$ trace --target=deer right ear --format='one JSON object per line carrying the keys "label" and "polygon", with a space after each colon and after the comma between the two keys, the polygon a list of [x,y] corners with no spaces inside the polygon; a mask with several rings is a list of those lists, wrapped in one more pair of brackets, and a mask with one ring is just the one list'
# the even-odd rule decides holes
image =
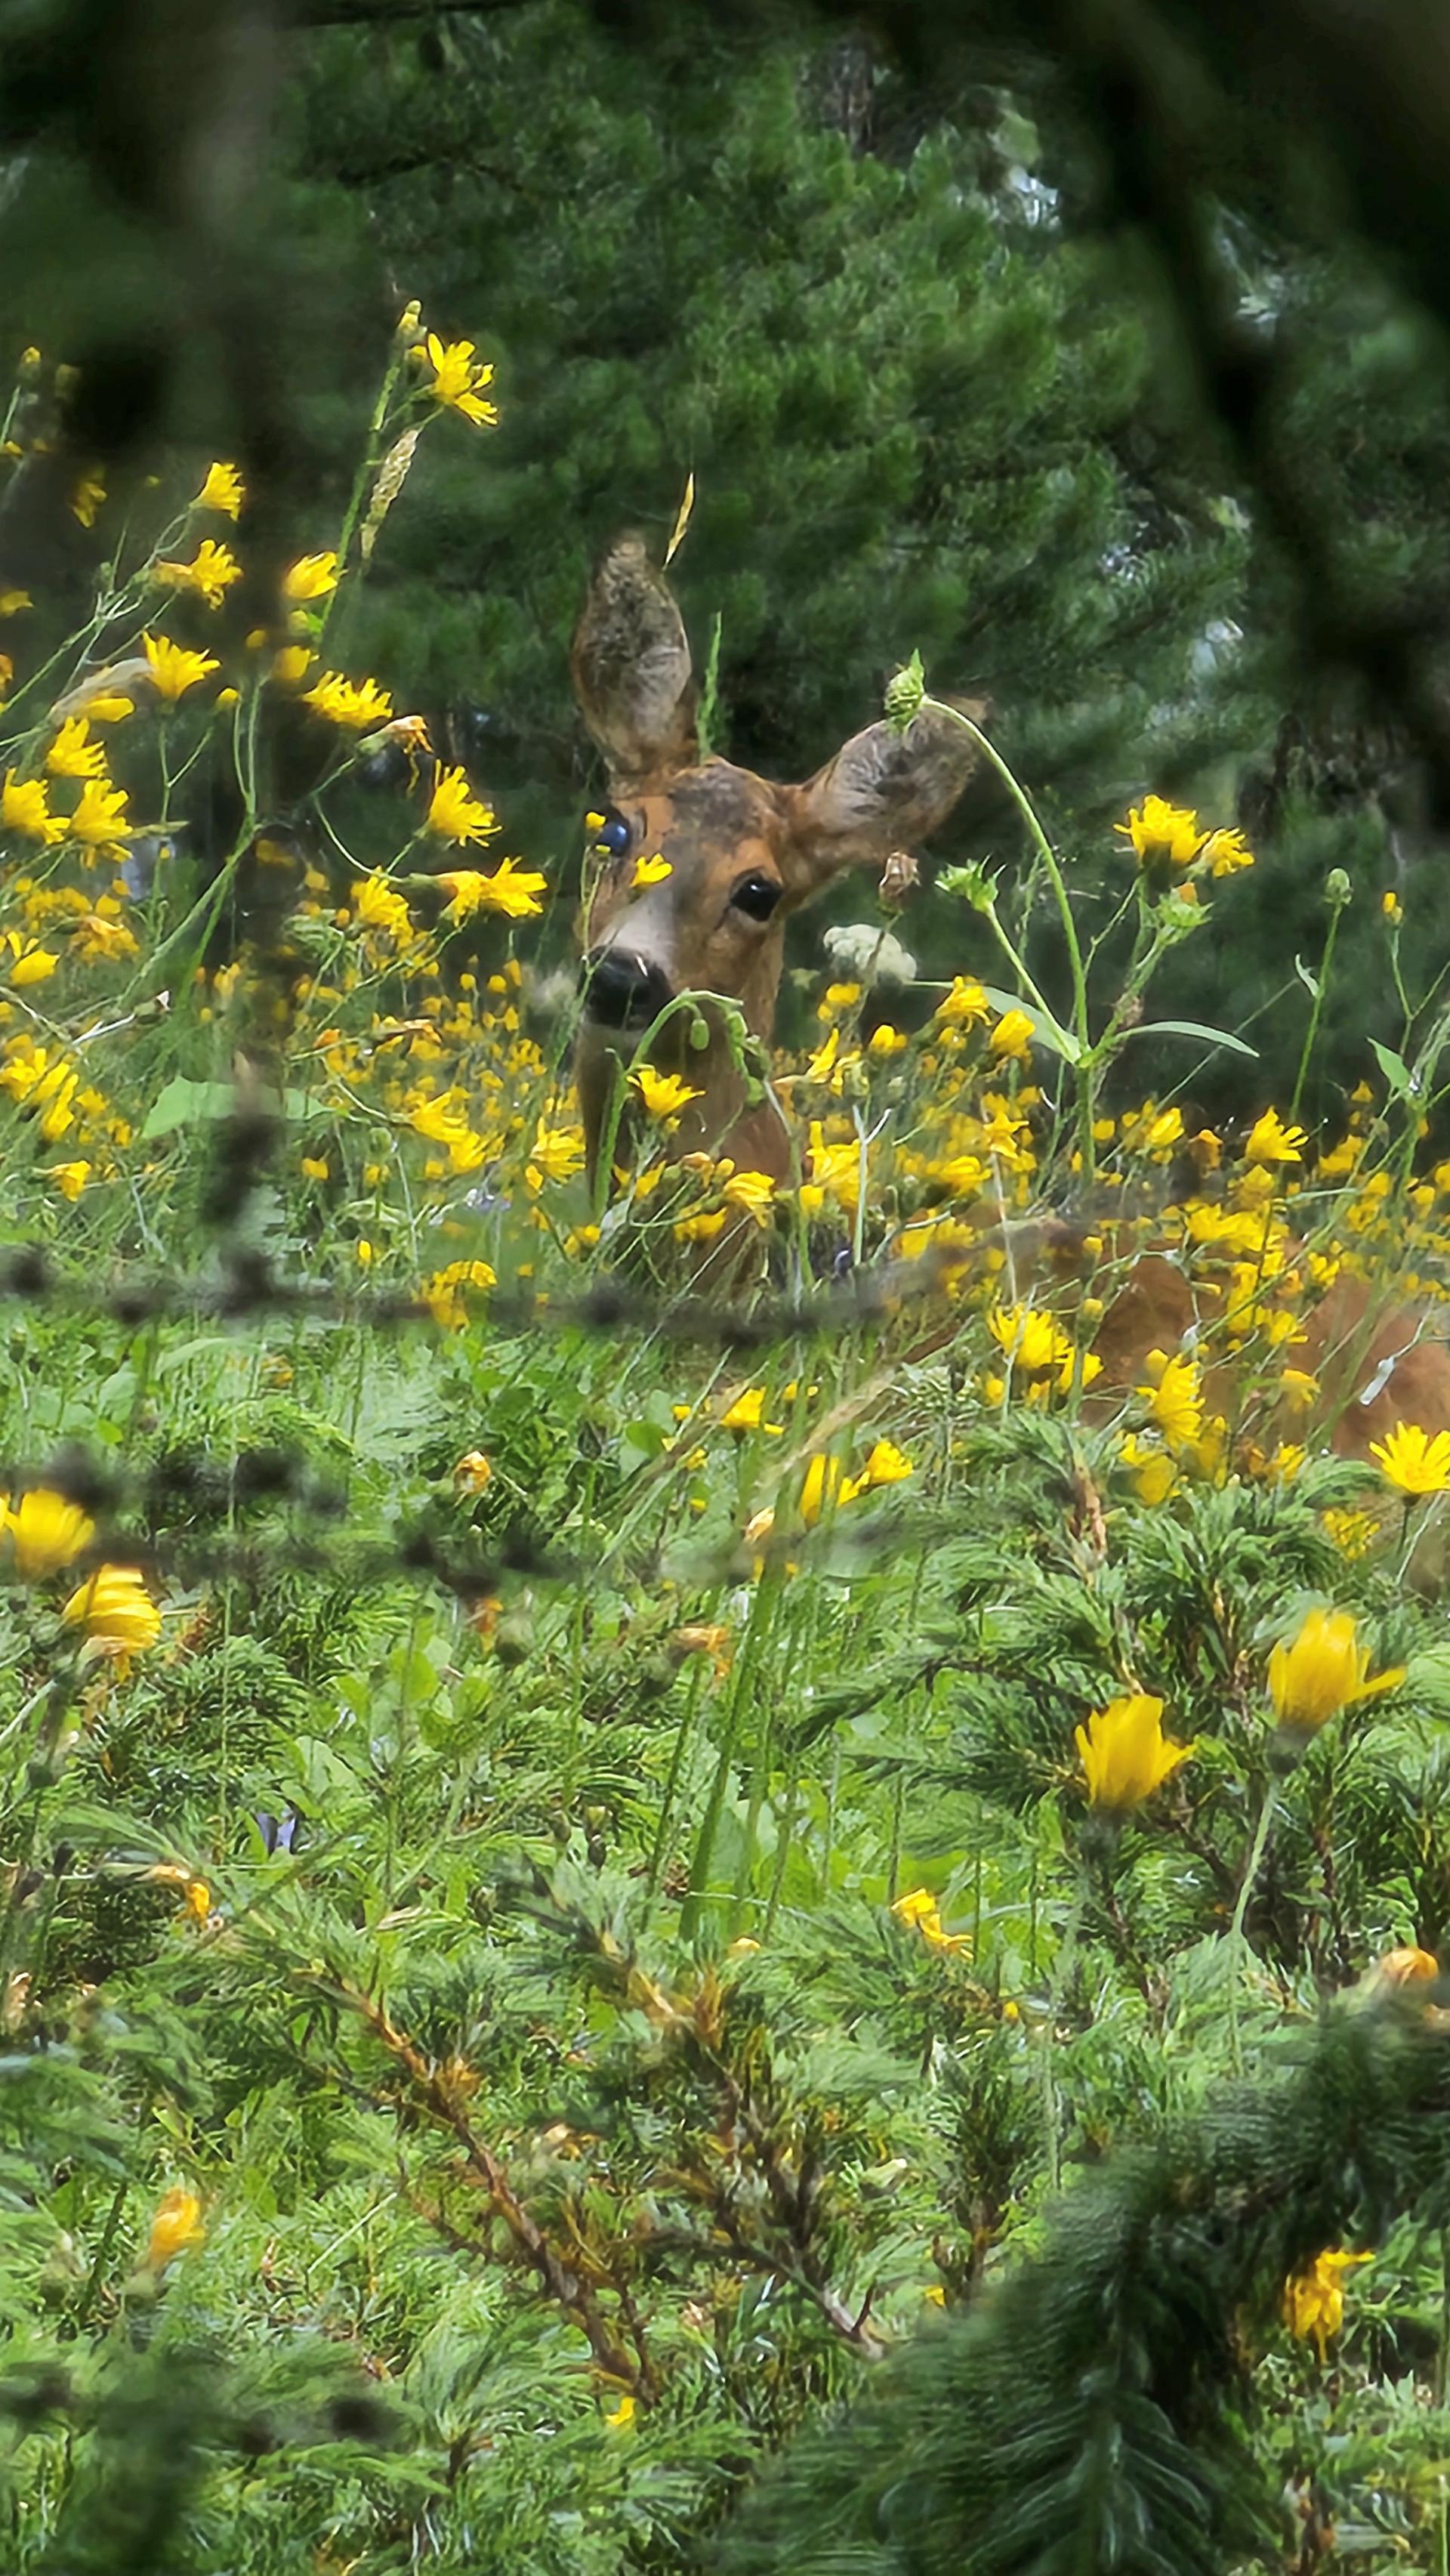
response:
{"label": "deer right ear", "polygon": [[[851,738],[823,769],[802,786],[783,791],[790,803],[791,838],[801,880],[795,899],[811,894],[842,868],[865,864],[883,864],[894,849],[927,836],[953,808],[982,757],[971,733],[934,708],[923,708],[902,731],[882,720]],[[978,727],[992,712],[986,700],[951,701]]]}
{"label": "deer right ear", "polygon": [[697,756],[694,688],[689,647],[681,614],[665,579],[650,563],[643,538],[629,533],[616,540],[595,573],[572,644],[571,669],[576,695],[589,731],[606,756],[612,782],[631,787],[693,763]]}

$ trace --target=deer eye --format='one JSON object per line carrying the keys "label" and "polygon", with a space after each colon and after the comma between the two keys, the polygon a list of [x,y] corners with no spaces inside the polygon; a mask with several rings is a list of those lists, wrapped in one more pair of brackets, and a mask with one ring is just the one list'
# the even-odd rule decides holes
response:
{"label": "deer eye", "polygon": [[769,919],[780,899],[783,890],[780,884],[758,873],[753,873],[742,878],[732,890],[731,903],[753,920],[763,922]]}

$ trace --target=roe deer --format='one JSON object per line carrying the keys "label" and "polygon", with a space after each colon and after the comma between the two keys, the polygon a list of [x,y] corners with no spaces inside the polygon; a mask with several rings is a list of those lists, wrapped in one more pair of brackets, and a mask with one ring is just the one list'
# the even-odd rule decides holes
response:
{"label": "roe deer", "polygon": [[[591,1171],[598,1161],[610,1092],[644,1034],[682,993],[714,994],[737,1002],[751,1035],[768,1046],[782,968],[785,918],[849,866],[883,866],[900,847],[926,835],[951,812],[978,764],[972,737],[926,708],[902,731],[879,721],[853,737],[805,784],[777,785],[721,758],[699,758],[690,652],[680,609],[638,536],[621,537],[596,572],[572,645],[572,673],[582,714],[608,765],[610,806],[601,833],[608,855],[583,919],[583,1020],[575,1065]],[[1362,1457],[1402,1419],[1432,1431],[1450,1427],[1450,1355],[1403,1306],[1378,1312],[1363,1280],[1344,1275],[1306,1316],[1291,1358],[1320,1381],[1320,1413],[1336,1452]],[[690,1047],[687,1010],[667,1018],[651,1052],[657,1070],[683,1074],[696,1093],[673,1132],[676,1152],[730,1155],[738,1169],[786,1180],[794,1159],[790,1136],[771,1098],[751,1103],[719,1010],[703,1002],[707,1045]],[[1114,1285],[1092,1342],[1102,1370],[1093,1402],[1116,1402],[1141,1379],[1148,1354],[1192,1345],[1214,1316],[1216,1297],[1173,1258],[1148,1248],[1114,1264]],[[1054,1221],[1023,1232],[1036,1241],[1032,1275],[1061,1282],[1086,1267],[1082,1231]],[[1233,1356],[1210,1372],[1206,1393],[1235,1413]],[[988,712],[982,701],[957,702],[978,723]],[[728,1274],[728,1260],[709,1264],[717,1284]]]}
{"label": "roe deer", "polygon": [[[584,919],[583,1016],[576,1071],[592,1171],[611,1087],[643,1034],[678,995],[691,990],[735,1000],[753,1037],[769,1044],[782,968],[785,919],[847,867],[885,864],[899,847],[929,833],[951,811],[978,762],[970,736],[925,712],[900,733],[882,720],[855,736],[804,785],[776,785],[722,758],[699,759],[690,653],[680,610],[637,536],[616,542],[597,571],[572,645],[572,672],[584,720],[607,760],[610,804],[603,835],[611,852]],[[691,1049],[687,1012],[669,1019],[652,1054],[658,1070],[683,1073],[696,1093],[674,1132],[678,1152],[708,1151],[780,1182],[791,1170],[791,1139],[771,1102],[750,1103],[719,1011],[706,1004],[707,1046]],[[657,858],[666,872],[636,885],[637,863]],[[981,702],[961,702],[975,721],[988,712]]]}

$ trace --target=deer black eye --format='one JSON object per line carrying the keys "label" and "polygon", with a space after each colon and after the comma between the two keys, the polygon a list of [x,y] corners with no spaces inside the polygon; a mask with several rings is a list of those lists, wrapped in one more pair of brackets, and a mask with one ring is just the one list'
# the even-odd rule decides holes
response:
{"label": "deer black eye", "polygon": [[768,920],[779,902],[783,890],[780,884],[754,872],[740,880],[731,893],[731,903],[752,919],[761,922]]}

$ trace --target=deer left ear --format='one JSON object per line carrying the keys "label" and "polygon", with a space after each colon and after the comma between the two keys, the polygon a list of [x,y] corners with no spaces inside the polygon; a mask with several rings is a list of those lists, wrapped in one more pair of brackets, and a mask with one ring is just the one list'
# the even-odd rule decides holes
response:
{"label": "deer left ear", "polygon": [[694,763],[697,757],[694,687],[689,646],[682,617],[664,576],[653,568],[641,537],[628,533],[614,542],[595,572],[571,648],[571,668],[577,698],[589,730],[605,754],[612,783],[625,790]]}
{"label": "deer left ear", "polygon": [[[950,812],[979,763],[980,753],[970,734],[942,714],[923,708],[902,731],[881,720],[850,739],[827,765],[802,786],[784,790],[790,826],[790,857],[798,867],[797,900],[812,892],[839,871],[854,865],[883,864],[895,848],[927,836]],[[985,700],[952,701],[974,724],[981,725],[992,711]]]}

